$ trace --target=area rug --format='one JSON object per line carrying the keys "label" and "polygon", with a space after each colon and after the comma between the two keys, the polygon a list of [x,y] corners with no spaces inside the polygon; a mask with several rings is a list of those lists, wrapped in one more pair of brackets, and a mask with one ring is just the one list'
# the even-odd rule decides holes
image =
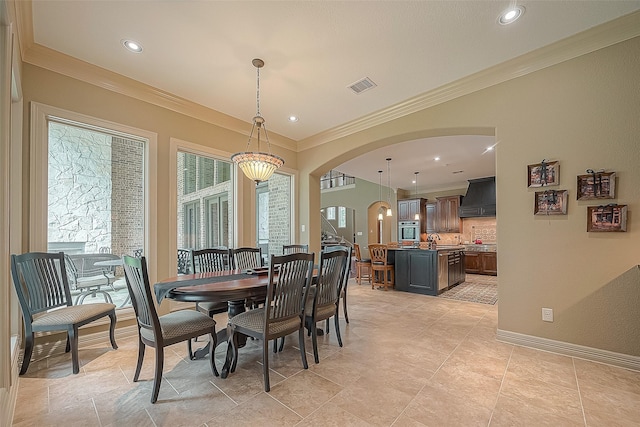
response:
{"label": "area rug", "polygon": [[442,293],[440,297],[464,301],[486,304],[495,305],[498,299],[497,290],[497,279],[489,280],[487,278],[477,279],[467,276],[467,280],[449,290]]}

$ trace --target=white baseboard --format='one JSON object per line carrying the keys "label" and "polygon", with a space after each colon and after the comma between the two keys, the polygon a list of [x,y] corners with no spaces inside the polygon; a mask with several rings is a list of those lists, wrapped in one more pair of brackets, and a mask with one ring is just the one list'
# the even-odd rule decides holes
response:
{"label": "white baseboard", "polygon": [[497,329],[497,340],[499,341],[569,356],[619,367],[633,370],[640,371],[640,357],[590,347],[528,335]]}

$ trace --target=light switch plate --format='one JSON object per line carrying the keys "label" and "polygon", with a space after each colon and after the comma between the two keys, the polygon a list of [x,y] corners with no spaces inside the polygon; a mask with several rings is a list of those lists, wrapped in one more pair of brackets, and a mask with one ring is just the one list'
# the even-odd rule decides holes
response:
{"label": "light switch plate", "polygon": [[549,308],[542,308],[542,320],[548,322],[553,322],[553,309]]}

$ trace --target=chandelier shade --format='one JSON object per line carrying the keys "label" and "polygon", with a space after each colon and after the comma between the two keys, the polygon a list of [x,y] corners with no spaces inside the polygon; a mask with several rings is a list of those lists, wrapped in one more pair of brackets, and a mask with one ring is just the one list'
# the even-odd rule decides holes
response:
{"label": "chandelier shade", "polygon": [[390,164],[391,158],[386,159],[387,163],[387,167],[388,185],[388,199],[387,204],[388,202],[389,206],[386,212],[386,216],[390,217],[392,216],[391,201],[390,192],[391,194],[390,179]]}
{"label": "chandelier shade", "polygon": [[[284,165],[284,161],[281,157],[271,154],[270,144],[264,118],[260,114],[260,70],[264,65],[264,61],[256,58],[251,62],[257,68],[257,94],[256,98],[257,110],[256,116],[253,119],[253,123],[247,146],[246,151],[237,153],[231,156],[231,160],[238,165],[246,177],[256,182],[256,185],[269,179],[277,169]],[[263,129],[267,144],[268,152],[260,152],[261,132]],[[255,130],[257,134],[257,151],[251,151],[250,148],[253,135]]]}
{"label": "chandelier shade", "polygon": [[[418,198],[417,194],[418,180],[418,176],[419,172],[414,172],[415,176],[415,198],[418,199]],[[420,220],[420,201],[418,200],[419,203],[419,207],[417,212],[415,214],[413,219],[417,221]]]}

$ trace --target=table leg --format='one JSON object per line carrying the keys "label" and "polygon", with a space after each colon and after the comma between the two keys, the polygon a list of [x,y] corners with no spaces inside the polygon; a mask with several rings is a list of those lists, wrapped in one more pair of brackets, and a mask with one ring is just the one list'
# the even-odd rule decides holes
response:
{"label": "table leg", "polygon": [[[227,342],[227,348],[225,360],[223,367],[220,374],[222,378],[227,378],[230,371],[231,364],[233,356],[233,352],[231,344]],[[236,315],[245,311],[245,300],[239,301],[228,301],[228,311],[229,319]],[[246,346],[246,341],[247,337],[243,334],[239,334],[237,338],[239,348]],[[225,335],[225,341],[228,341],[226,327],[224,331]],[[218,343],[222,343],[219,340]]]}

